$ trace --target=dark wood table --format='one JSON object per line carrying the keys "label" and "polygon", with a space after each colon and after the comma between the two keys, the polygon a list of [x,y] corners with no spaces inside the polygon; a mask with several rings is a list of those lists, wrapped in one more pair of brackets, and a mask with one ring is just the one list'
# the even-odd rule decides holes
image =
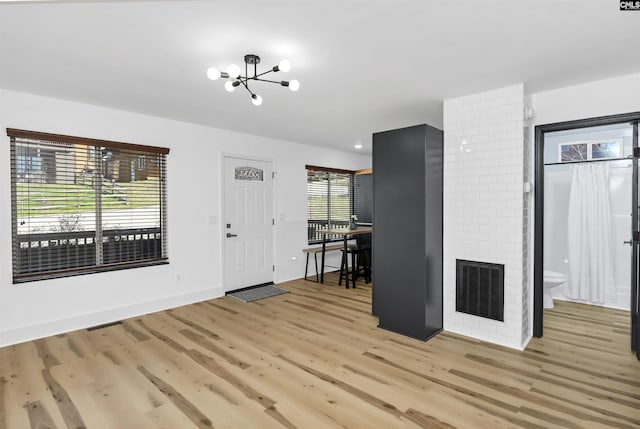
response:
{"label": "dark wood table", "polygon": [[[369,226],[358,226],[358,229],[338,228],[330,229],[323,231],[322,252],[322,261],[321,268],[320,283],[324,282],[325,253],[327,240],[327,235],[339,235],[343,236],[343,258],[347,259],[347,253],[348,247],[347,242],[350,236],[353,236],[363,234],[368,234],[372,233],[373,227]],[[349,288],[349,280],[348,269],[346,269],[346,287]],[[355,275],[352,274],[353,287],[355,288]],[[344,263],[348,265],[348,259]]]}

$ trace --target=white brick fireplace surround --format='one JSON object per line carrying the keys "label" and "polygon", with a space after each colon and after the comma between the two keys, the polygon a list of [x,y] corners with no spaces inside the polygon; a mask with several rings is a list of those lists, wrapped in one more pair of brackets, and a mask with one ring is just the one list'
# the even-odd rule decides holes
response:
{"label": "white brick fireplace surround", "polygon": [[[527,213],[528,195],[523,194],[523,179],[525,172],[525,135],[523,114],[526,100],[522,84],[444,101],[444,198],[443,321],[445,330],[522,350],[529,339],[529,313],[522,310],[529,307],[527,277],[522,275],[527,269],[528,228],[523,230],[524,217]],[[504,322],[456,312],[456,259],[503,264],[505,269],[504,294]]]}

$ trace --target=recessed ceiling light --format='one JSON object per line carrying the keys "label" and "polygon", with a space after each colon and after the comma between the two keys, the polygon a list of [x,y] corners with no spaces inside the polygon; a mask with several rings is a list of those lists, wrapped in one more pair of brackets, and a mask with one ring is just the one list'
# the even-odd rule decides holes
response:
{"label": "recessed ceiling light", "polygon": [[358,143],[354,145],[354,148],[359,149],[360,149],[364,146],[362,144]]}

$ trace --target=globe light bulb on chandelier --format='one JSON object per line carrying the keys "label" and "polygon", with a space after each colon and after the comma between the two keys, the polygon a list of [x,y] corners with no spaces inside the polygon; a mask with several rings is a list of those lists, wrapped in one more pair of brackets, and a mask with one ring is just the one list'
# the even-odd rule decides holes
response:
{"label": "globe light bulb on chandelier", "polygon": [[294,79],[289,82],[289,89],[294,92],[298,91],[300,86],[300,85],[299,81]]}
{"label": "globe light bulb on chandelier", "polygon": [[221,73],[218,69],[214,67],[210,67],[207,71],[207,75],[209,79],[214,80],[216,80],[220,78],[221,77]]}
{"label": "globe light bulb on chandelier", "polygon": [[232,64],[228,66],[227,71],[227,72],[231,78],[237,78],[239,75],[240,77],[240,70],[239,66],[235,65],[236,64]]}
{"label": "globe light bulb on chandelier", "polygon": [[263,100],[261,96],[254,94],[252,96],[252,102],[255,106],[259,106],[261,105]]}
{"label": "globe light bulb on chandelier", "polygon": [[282,59],[278,65],[279,72],[280,71],[285,72],[289,72],[291,69],[291,63],[289,60],[285,59]]}

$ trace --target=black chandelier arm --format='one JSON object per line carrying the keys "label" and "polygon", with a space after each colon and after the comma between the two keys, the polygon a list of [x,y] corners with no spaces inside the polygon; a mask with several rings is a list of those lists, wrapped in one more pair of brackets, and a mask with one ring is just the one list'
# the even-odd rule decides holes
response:
{"label": "black chandelier arm", "polygon": [[237,76],[236,80],[248,88],[248,81],[253,81],[266,82],[273,83],[281,85],[283,81],[277,81],[252,77],[242,76]]}
{"label": "black chandelier arm", "polygon": [[238,79],[239,82],[246,88],[249,93],[253,96],[254,94],[250,89],[248,85],[248,79],[245,78],[244,80],[242,79]]}
{"label": "black chandelier arm", "polygon": [[253,77],[256,78],[257,78],[261,76],[265,75],[269,73],[275,72],[275,70],[271,69],[272,70],[268,70],[259,74],[257,74]]}
{"label": "black chandelier arm", "polygon": [[277,81],[265,79],[256,79],[257,81],[273,83],[277,84],[282,85],[281,81]]}
{"label": "black chandelier arm", "polygon": [[261,81],[275,83],[280,84],[280,81],[276,81],[264,79],[260,79],[260,77],[270,73],[278,72],[278,66],[274,66],[274,67],[261,73],[257,73],[257,64],[254,64],[254,75],[249,77],[248,72],[248,66],[249,64],[245,62],[245,76],[241,75],[234,79],[241,81],[245,86],[247,86],[244,82],[251,80]]}

